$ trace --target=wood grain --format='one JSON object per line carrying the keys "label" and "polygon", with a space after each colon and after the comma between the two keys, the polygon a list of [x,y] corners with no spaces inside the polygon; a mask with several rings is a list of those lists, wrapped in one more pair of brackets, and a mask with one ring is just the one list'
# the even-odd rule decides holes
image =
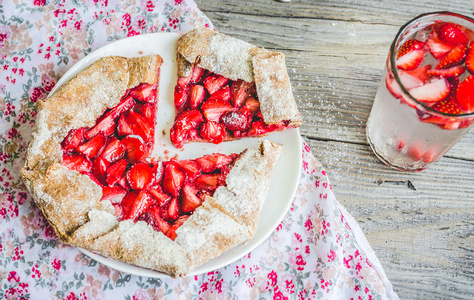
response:
{"label": "wood grain", "polygon": [[295,95],[304,120],[301,133],[328,172],[336,197],[357,220],[379,258],[400,299],[474,299],[474,130],[469,133],[439,161],[427,170],[415,174],[398,172],[387,167],[374,156],[365,138],[365,126],[381,76],[389,46],[399,27],[419,14],[434,11],[449,10],[473,17],[473,6],[464,1],[431,1],[367,1],[324,1],[304,0],[288,3],[266,0],[243,1],[217,0],[197,0],[198,7],[208,16],[219,31],[264,47],[284,52]]}

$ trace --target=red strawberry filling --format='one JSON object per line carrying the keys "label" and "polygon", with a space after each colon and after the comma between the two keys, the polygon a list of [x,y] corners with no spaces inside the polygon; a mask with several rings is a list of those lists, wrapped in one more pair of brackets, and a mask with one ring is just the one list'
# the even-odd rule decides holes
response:
{"label": "red strawberry filling", "polygon": [[[194,160],[174,160],[166,162],[155,162],[149,159],[149,151],[153,148],[157,89],[154,85],[142,84],[128,91],[116,107],[106,110],[92,127],[71,130],[62,142],[63,158],[62,164],[70,169],[89,176],[92,180],[102,187],[102,199],[111,201],[115,209],[115,214],[119,220],[145,221],[156,230],[162,232],[173,240],[176,236],[176,231],[193,212],[203,203],[206,195],[212,196],[217,187],[225,184],[225,178],[238,155],[211,154]],[[223,124],[214,122],[219,129],[208,128],[211,123],[206,121],[201,111],[197,109],[189,109],[180,115],[177,123],[185,132],[198,129],[211,139],[222,135],[218,130],[226,130]],[[219,91],[229,81],[220,79],[216,82],[209,80],[206,84]],[[208,114],[219,115],[225,113],[221,108],[212,110],[212,106]],[[197,71],[190,80],[200,80],[205,72]],[[224,92],[212,101],[223,101]],[[196,91],[196,97],[200,97],[201,91]],[[228,100],[224,100],[229,103],[228,107],[234,108]],[[196,89],[204,89],[204,85]]]}
{"label": "red strawberry filling", "polygon": [[174,101],[176,112],[175,123],[171,129],[170,136],[172,142],[177,148],[181,148],[187,142],[197,140],[211,142],[216,144],[232,139],[265,135],[271,132],[288,128],[288,121],[270,125],[265,123],[261,112],[254,81],[250,83],[242,80],[232,81],[222,76],[203,69],[195,65],[189,77],[180,77],[175,88]]}
{"label": "red strawberry filling", "polygon": [[[474,113],[474,76],[466,76],[467,72],[474,74],[474,36],[471,31],[464,27],[449,22],[439,22],[424,29],[432,32],[424,38],[420,35],[414,35],[422,40],[410,39],[403,43],[397,53],[396,65],[400,81],[413,97],[429,106],[438,112],[455,115]],[[468,127],[474,120],[457,121],[452,117],[436,116],[432,113],[423,111],[417,111],[419,118],[422,122],[432,123],[444,129],[450,130]],[[387,88],[391,94],[402,102],[416,108],[411,102],[403,97],[402,88],[389,72],[385,80]]]}

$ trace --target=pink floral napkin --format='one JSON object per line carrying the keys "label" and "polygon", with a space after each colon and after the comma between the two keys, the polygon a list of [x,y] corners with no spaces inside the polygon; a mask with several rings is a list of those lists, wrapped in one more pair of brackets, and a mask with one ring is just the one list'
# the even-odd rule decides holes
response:
{"label": "pink floral napkin", "polygon": [[185,32],[198,25],[213,26],[191,0],[157,1],[134,0],[124,1],[92,0],[70,1],[35,0],[28,2],[0,0],[0,242],[0,299],[7,299],[210,299],[384,299],[398,299],[379,262],[355,221],[336,200],[326,173],[321,165],[312,155],[303,140],[303,164],[299,186],[292,205],[285,218],[268,239],[248,255],[225,267],[206,274],[178,279],[154,279],[122,273],[102,265],[82,254],[76,248],[59,242],[19,178],[19,172],[24,162],[24,156],[36,115],[35,102],[46,97],[60,77],[76,62],[92,51],[115,40],[138,34],[166,31]]}

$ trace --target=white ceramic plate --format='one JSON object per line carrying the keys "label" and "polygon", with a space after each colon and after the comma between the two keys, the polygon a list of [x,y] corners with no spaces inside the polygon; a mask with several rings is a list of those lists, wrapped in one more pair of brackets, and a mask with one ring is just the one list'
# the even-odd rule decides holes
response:
{"label": "white ceramic plate", "polygon": [[[153,54],[158,54],[162,57],[164,62],[161,68],[159,99],[158,107],[154,157],[166,159],[177,155],[179,159],[196,158],[206,154],[217,152],[228,154],[233,153],[239,153],[249,147],[256,147],[260,139],[250,138],[237,141],[228,142],[217,145],[205,143],[196,143],[186,144],[183,149],[176,149],[171,143],[169,137],[169,130],[173,124],[175,112],[174,107],[174,88],[177,81],[177,73],[175,45],[181,34],[173,33],[155,33],[136,36],[120,40],[98,49],[81,60],[70,69],[58,82],[52,92],[101,57],[113,55],[129,57]],[[268,195],[261,214],[256,234],[252,239],[231,249],[214,259],[199,267],[188,275],[194,275],[208,272],[229,264],[249,253],[267,238],[281,222],[292,202],[295,194],[299,179],[302,157],[299,129],[290,129],[282,132],[276,132],[265,137],[270,140],[284,145],[285,149],[278,161],[272,179]],[[111,268],[135,275],[160,278],[170,277],[163,273],[139,267],[107,258],[85,250],[81,248],[82,252],[99,262]]]}

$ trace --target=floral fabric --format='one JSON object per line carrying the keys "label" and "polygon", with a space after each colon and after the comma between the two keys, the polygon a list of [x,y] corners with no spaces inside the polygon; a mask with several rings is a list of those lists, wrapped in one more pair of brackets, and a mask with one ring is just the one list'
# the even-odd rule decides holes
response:
{"label": "floral fabric", "polygon": [[336,201],[326,174],[319,162],[311,155],[309,147],[303,142],[303,165],[300,182],[293,204],[286,217],[267,240],[252,252],[234,263],[209,273],[180,279],[156,279],[136,276],[115,271],[85,256],[74,247],[59,242],[19,178],[19,172],[24,163],[25,152],[36,117],[35,102],[46,97],[60,77],[76,62],[94,50],[112,41],[139,34],[164,31],[185,32],[197,25],[213,26],[208,19],[190,0],[158,1],[134,0],[122,1],[96,0],[62,1],[58,0],[0,1],[0,281],[0,299],[11,299],[186,299],[398,299],[370,247],[355,222]]}

